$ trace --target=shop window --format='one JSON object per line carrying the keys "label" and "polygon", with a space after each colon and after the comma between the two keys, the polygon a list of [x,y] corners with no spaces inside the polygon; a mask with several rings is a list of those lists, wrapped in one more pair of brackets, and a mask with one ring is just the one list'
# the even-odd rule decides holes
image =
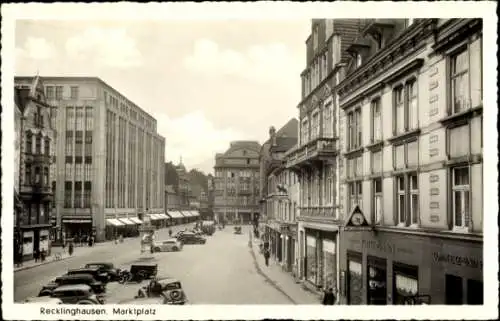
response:
{"label": "shop window", "polygon": [[386,261],[382,259],[373,257],[368,257],[367,276],[367,305],[387,305],[387,274]]}
{"label": "shop window", "polygon": [[325,239],[323,241],[323,288],[326,289],[330,288],[335,289],[337,288],[336,283],[336,255],[335,242],[331,240]]}
{"label": "shop window", "polygon": [[352,257],[348,259],[347,265],[348,269],[347,276],[347,297],[349,305],[363,305],[362,298],[362,270],[361,255],[356,255],[356,258]]}
{"label": "shop window", "polygon": [[463,305],[463,282],[462,278],[457,276],[446,274],[445,281],[445,288],[446,294],[445,305]]}
{"label": "shop window", "polygon": [[469,279],[467,281],[467,304],[472,305],[482,305],[483,303],[483,282],[475,280]]}
{"label": "shop window", "polygon": [[310,283],[316,284],[317,278],[317,272],[318,264],[317,260],[316,243],[316,239],[314,236],[308,235],[306,238],[306,278]]}
{"label": "shop window", "polygon": [[408,303],[412,296],[416,296],[418,293],[418,266],[412,266],[400,263],[394,263],[393,268],[393,304],[400,305],[408,304]]}

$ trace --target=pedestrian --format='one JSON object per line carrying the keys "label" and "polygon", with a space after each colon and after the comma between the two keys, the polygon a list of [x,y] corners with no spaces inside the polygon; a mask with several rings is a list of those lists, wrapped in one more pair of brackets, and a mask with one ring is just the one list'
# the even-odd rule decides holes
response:
{"label": "pedestrian", "polygon": [[34,256],[35,262],[39,262],[38,261],[40,257],[40,250],[38,249],[36,249],[34,253]]}
{"label": "pedestrian", "polygon": [[62,249],[65,254],[66,241],[64,238],[62,241]]}
{"label": "pedestrian", "polygon": [[70,256],[73,254],[73,249],[74,251],[73,247],[73,243],[71,242],[70,242],[68,248],[68,252]]}
{"label": "pedestrian", "polygon": [[41,262],[44,262],[46,257],[46,253],[45,249],[42,249],[41,253],[40,256],[41,254],[40,260],[41,258]]}
{"label": "pedestrian", "polygon": [[269,250],[267,248],[264,250],[264,254],[265,262],[266,266],[269,266],[269,262],[270,254]]}
{"label": "pedestrian", "polygon": [[325,305],[334,305],[336,299],[334,294],[333,292],[333,288],[329,287],[324,293],[323,301],[322,304]]}
{"label": "pedestrian", "polygon": [[171,228],[169,228],[168,234],[169,232],[169,237],[172,237],[172,234],[173,232]]}

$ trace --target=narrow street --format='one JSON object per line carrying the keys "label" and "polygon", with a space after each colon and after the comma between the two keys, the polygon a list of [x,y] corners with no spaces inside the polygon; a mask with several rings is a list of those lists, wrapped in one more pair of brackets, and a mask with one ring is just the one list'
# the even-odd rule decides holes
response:
{"label": "narrow street", "polygon": [[[248,246],[248,228],[244,227],[241,235],[234,235],[232,229],[229,225],[222,231],[218,231],[212,236],[207,238],[206,245],[185,245],[182,251],[178,252],[151,253],[140,254],[139,239],[127,240],[122,244],[111,244],[83,256],[78,256],[78,251],[74,252],[76,257],[63,261],[44,265],[15,273],[15,286],[14,300],[19,302],[30,296],[36,296],[43,285],[49,282],[56,277],[65,273],[68,269],[77,268],[89,262],[110,261],[119,267],[126,268],[142,259],[157,263],[159,268],[158,276],[166,276],[178,278],[181,282],[189,300],[189,304],[290,304],[289,300],[257,273]],[[141,284],[123,285],[114,282],[107,285],[106,302],[112,304],[132,298]],[[157,230],[157,239],[168,239],[168,229]],[[174,233],[183,227],[173,227]]]}

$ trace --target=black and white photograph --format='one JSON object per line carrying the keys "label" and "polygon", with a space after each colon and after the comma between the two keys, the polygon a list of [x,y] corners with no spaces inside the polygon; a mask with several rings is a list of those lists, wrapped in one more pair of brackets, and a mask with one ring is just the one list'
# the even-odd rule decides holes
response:
{"label": "black and white photograph", "polygon": [[496,2],[429,2],[344,2],[162,3],[2,4],[2,313],[5,320],[312,319],[375,318],[478,319],[498,317],[498,246],[497,59]]}

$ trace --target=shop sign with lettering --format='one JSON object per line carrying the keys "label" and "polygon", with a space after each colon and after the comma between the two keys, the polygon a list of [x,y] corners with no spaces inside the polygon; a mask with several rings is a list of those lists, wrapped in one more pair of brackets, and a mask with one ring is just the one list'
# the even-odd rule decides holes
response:
{"label": "shop sign with lettering", "polygon": [[482,269],[483,267],[483,260],[476,257],[455,255],[447,254],[439,252],[433,252],[432,254],[434,263],[446,263],[473,268],[477,268]]}

